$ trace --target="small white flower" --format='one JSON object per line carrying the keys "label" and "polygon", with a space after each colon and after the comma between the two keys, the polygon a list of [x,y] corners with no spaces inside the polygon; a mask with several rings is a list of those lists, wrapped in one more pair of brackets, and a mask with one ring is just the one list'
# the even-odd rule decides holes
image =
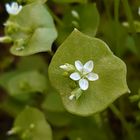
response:
{"label": "small white flower", "polygon": [[140,17],[140,6],[138,9],[138,14]]}
{"label": "small white flower", "polygon": [[22,5],[18,5],[18,3],[16,2],[11,2],[13,3],[9,4],[8,3],[5,5],[6,9],[7,12],[12,15],[17,15],[22,9]]}
{"label": "small white flower", "polygon": [[94,61],[90,60],[83,65],[78,59],[76,62],[75,60],[75,66],[77,70],[77,72],[72,72],[74,73],[70,74],[70,78],[75,81],[78,81],[79,83],[79,87],[80,85],[81,90],[87,90],[89,86],[89,84],[88,80],[91,81],[95,81],[99,79],[99,78],[98,74],[97,74],[93,72],[92,73],[94,66],[93,62]]}
{"label": "small white flower", "polygon": [[64,65],[60,65],[59,67],[64,70],[68,72],[70,78],[73,80],[78,82],[79,86],[72,91],[70,97],[69,95],[69,100],[73,100],[75,98],[76,100],[81,96],[83,91],[87,90],[89,86],[89,81],[95,81],[99,79],[99,78],[98,74],[97,74],[93,72],[92,73],[94,66],[94,64],[92,60],[87,61],[84,65],[80,62],[82,61],[77,60],[76,62],[75,60],[75,66],[71,65],[73,64],[65,63]]}

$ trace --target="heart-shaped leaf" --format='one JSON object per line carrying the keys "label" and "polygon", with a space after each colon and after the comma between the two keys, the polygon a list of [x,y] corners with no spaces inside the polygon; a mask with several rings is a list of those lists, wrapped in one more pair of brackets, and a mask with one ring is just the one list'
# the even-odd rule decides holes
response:
{"label": "heart-shaped leaf", "polygon": [[[125,93],[129,91],[126,81],[126,67],[123,61],[122,61],[114,55],[106,44],[101,40],[96,38],[92,38],[80,32],[76,29],[71,33],[71,34],[58,49],[52,59],[51,63],[49,67],[49,75],[52,85],[57,89],[61,96],[65,107],[69,112],[80,115],[86,116],[103,110],[111,104],[112,102]],[[80,60],[82,63],[86,63],[87,61],[92,60],[94,63],[94,72],[98,74],[99,78],[97,81],[93,81],[89,82],[89,86],[87,90],[83,91],[82,95],[76,100],[77,99],[70,100],[69,98],[73,90],[74,90],[72,85],[76,82],[69,78],[71,77],[66,77],[63,75],[64,71],[59,67],[62,65],[66,63],[74,65],[74,64],[76,60]]]}

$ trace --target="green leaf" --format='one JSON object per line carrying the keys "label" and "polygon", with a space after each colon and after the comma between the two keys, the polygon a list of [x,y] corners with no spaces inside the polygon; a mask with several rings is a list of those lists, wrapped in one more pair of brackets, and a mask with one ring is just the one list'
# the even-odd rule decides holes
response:
{"label": "green leaf", "polygon": [[62,127],[67,126],[71,123],[72,119],[73,116],[67,112],[53,112],[47,111],[46,114],[47,119],[53,126]]}
{"label": "green leaf", "polygon": [[40,92],[42,93],[47,90],[47,81],[44,75],[43,75],[36,71],[31,71],[27,72],[24,72],[20,74],[13,77],[8,81],[7,88],[11,96],[19,96],[23,94],[23,95],[29,93]]}
{"label": "green leaf", "polygon": [[88,1],[86,0],[53,0],[54,2],[63,3],[71,3],[75,2],[80,3],[86,3]]}
{"label": "green leaf", "polygon": [[89,118],[85,118],[85,117],[83,118],[78,118],[74,120],[73,121],[74,127],[71,128],[74,128],[70,130],[68,134],[69,139],[72,140],[78,139],[81,140],[81,139],[84,140],[91,140],[93,138],[97,140],[107,140],[108,138],[105,132],[107,132],[102,128],[104,127],[100,127],[103,125],[98,126],[95,122],[91,121]]}
{"label": "green leaf", "polygon": [[7,85],[9,80],[10,79],[19,73],[18,71],[14,71],[10,72],[6,72],[0,75],[0,86],[4,88],[5,89],[7,89]]}
{"label": "green leaf", "polygon": [[132,52],[137,55],[138,53],[138,52],[135,42],[134,38],[128,35],[126,41],[126,47]]}
{"label": "green leaf", "polygon": [[72,115],[67,112],[66,111],[63,104],[60,96],[58,92],[52,87],[51,87],[47,93],[46,98],[42,104],[42,108],[44,109],[44,112],[46,112],[47,120],[54,126],[60,127],[68,125],[71,121]]}
{"label": "green leaf", "polygon": [[[65,107],[69,112],[76,114],[85,116],[102,111],[103,110],[107,107],[115,100],[122,95],[127,92],[129,92],[126,81],[126,66],[123,61],[122,61],[114,55],[106,44],[101,40],[96,38],[92,38],[82,33],[75,29],[71,34],[58,49],[52,59],[51,63],[49,67],[49,74],[50,80],[53,86],[57,89],[61,96]],[[92,82],[89,83],[89,87],[86,91],[82,91],[84,92],[78,100],[72,99],[74,100],[69,100],[69,95],[70,97],[72,90],[73,92],[73,88],[71,85],[74,81],[69,78],[70,77],[65,77],[63,74],[64,70],[60,69],[60,65],[67,63],[74,65],[74,64],[76,60],[79,60],[84,63],[88,61],[89,60],[93,60],[94,64],[94,72],[98,74],[100,78],[96,81]]]}
{"label": "green leaf", "polygon": [[19,134],[23,140],[52,140],[52,134],[51,129],[48,123],[46,122],[45,117],[42,112],[41,112],[37,109],[29,107],[28,107],[24,109],[17,117],[14,123],[14,125],[13,130],[17,128],[19,129]]}
{"label": "green leaf", "polygon": [[67,36],[72,32],[75,27],[82,32],[90,36],[95,36],[96,34],[99,23],[99,14],[97,9],[96,4],[85,4],[87,5],[82,5],[74,6],[69,9],[65,12],[63,20],[64,26],[59,26],[58,29],[59,35],[57,41],[58,39],[58,42],[62,43]]}
{"label": "green leaf", "polygon": [[32,3],[23,7],[22,11],[16,16],[10,16],[9,20],[7,21],[5,25],[6,27],[5,31],[7,36],[8,34],[13,40],[13,45],[10,50],[12,54],[20,56],[24,56],[29,55],[40,52],[49,51],[51,50],[51,47],[53,42],[56,38],[57,37],[57,33],[54,25],[53,20],[47,9],[43,4],[37,3]]}
{"label": "green leaf", "polygon": [[20,113],[18,112],[22,112],[21,111],[24,107],[24,106],[21,102],[19,105],[19,102],[15,102],[17,101],[12,98],[9,98],[4,101],[0,103],[0,110],[1,110],[5,112],[9,115],[13,117],[14,118]]}
{"label": "green leaf", "polygon": [[42,57],[39,55],[31,55],[33,56],[29,56],[21,57],[18,63],[17,64],[17,69],[21,71],[25,71],[38,70],[38,71],[46,73],[48,68],[48,66],[43,58],[44,57]]}
{"label": "green leaf", "polygon": [[[113,20],[107,20],[105,19],[100,22],[104,23],[103,25],[102,23],[99,29],[100,30],[102,35],[102,39],[106,42],[107,42],[113,52],[115,52],[116,55],[120,57],[124,55],[128,49],[128,45],[127,40],[128,42],[128,36],[129,36],[126,29],[119,23],[117,23]],[[117,37],[114,37],[114,35],[115,33]],[[131,48],[133,47],[132,45]]]}
{"label": "green leaf", "polygon": [[55,91],[52,87],[47,93],[47,97],[46,98],[42,104],[42,108],[48,111],[57,112],[64,112],[65,110],[61,100],[60,96],[58,92],[56,92],[56,89]]}

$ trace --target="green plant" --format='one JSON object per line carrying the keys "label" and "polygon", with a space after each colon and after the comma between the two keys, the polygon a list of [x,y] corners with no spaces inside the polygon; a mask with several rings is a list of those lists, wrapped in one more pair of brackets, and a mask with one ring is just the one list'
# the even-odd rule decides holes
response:
{"label": "green plant", "polygon": [[[92,0],[16,0],[18,2],[7,3],[5,7],[9,15],[4,25],[4,35],[0,38],[0,42],[7,43],[10,48],[10,55],[1,48],[3,55],[1,56],[0,73],[0,81],[1,91],[4,96],[0,104],[0,111],[6,112],[8,117],[13,119],[12,123],[12,127],[7,127],[7,136],[0,135],[0,139],[17,140],[19,139],[24,140],[80,140],[113,140],[117,139],[128,140],[135,140],[139,139],[139,128],[140,122],[139,103],[140,77],[139,72],[139,55],[140,51],[139,46],[139,33],[140,29],[139,14],[137,11],[140,2],[124,0],[123,1],[117,0],[100,0],[93,3]],[[130,1],[132,5],[132,10],[130,7]],[[113,14],[110,12],[114,10]],[[133,16],[134,11],[136,14]]]}

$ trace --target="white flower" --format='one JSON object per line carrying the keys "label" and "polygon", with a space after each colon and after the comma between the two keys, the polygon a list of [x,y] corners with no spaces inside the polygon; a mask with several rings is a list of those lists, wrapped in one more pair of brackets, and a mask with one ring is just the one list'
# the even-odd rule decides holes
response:
{"label": "white flower", "polygon": [[140,17],[140,6],[138,9],[138,14]]}
{"label": "white flower", "polygon": [[77,70],[77,71],[72,73],[71,75],[70,73],[70,78],[75,81],[78,81],[79,85],[82,91],[83,90],[87,90],[89,86],[89,84],[88,80],[91,81],[95,81],[99,79],[99,78],[98,74],[92,72],[94,67],[93,61],[91,60],[90,60],[83,65],[78,59],[76,62],[75,60],[75,66]]}
{"label": "white flower", "polygon": [[17,15],[22,9],[22,5],[18,5],[18,3],[16,2],[11,2],[13,3],[9,4],[8,3],[5,5],[6,9],[7,12],[12,15]]}

